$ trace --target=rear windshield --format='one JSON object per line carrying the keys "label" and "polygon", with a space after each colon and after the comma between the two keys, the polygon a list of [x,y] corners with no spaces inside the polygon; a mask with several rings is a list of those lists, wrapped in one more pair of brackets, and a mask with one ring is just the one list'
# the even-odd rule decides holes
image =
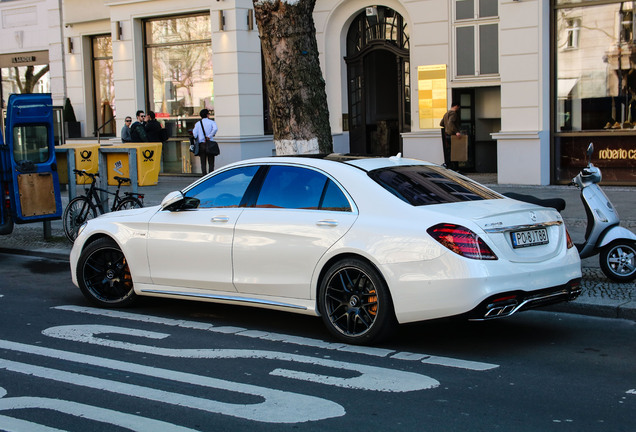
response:
{"label": "rear windshield", "polygon": [[413,166],[403,166],[384,168],[369,172],[369,176],[387,190],[402,200],[415,206],[490,199],[501,199],[501,195],[473,181],[444,168],[436,166],[417,165]]}

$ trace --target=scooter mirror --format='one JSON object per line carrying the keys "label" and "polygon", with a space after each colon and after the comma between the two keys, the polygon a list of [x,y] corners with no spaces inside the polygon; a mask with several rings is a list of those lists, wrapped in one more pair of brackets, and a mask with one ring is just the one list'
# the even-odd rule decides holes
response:
{"label": "scooter mirror", "polygon": [[594,149],[593,143],[591,143],[588,145],[587,152],[588,163],[591,162],[591,157],[593,153]]}

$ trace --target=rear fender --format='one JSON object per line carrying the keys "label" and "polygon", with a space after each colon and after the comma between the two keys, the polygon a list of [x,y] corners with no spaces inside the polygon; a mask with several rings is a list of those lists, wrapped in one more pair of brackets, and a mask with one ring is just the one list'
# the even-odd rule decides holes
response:
{"label": "rear fender", "polygon": [[616,240],[627,240],[631,241],[636,242],[636,235],[629,230],[623,227],[619,226],[613,226],[606,231],[603,235],[597,247],[601,248],[607,245]]}

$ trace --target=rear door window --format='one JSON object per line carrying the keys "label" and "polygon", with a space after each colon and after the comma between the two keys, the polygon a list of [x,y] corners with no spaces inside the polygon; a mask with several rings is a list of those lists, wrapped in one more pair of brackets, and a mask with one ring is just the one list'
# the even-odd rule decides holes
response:
{"label": "rear door window", "polygon": [[280,165],[282,166],[271,166],[264,181],[256,203],[256,207],[265,208],[274,208],[343,211],[352,211],[348,200],[339,187],[323,173],[302,167]]}
{"label": "rear door window", "polygon": [[48,161],[50,157],[50,153],[48,143],[48,129],[46,125],[36,125],[31,124],[27,125],[15,126],[13,129],[13,156],[16,163],[25,162],[31,162],[35,164],[43,163]]}
{"label": "rear door window", "polygon": [[414,166],[403,166],[384,168],[369,172],[369,176],[387,190],[404,201],[414,206],[492,199],[504,198],[499,194],[467,178],[456,174],[452,171],[437,166],[419,165]]}

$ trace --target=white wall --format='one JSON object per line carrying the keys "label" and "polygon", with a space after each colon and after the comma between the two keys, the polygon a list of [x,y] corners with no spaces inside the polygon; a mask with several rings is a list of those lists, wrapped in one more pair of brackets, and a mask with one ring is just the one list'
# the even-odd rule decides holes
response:
{"label": "white wall", "polygon": [[54,105],[63,105],[65,96],[62,35],[60,28],[60,4],[58,0],[24,0],[17,2],[0,2],[0,54],[17,54],[38,51],[48,51],[50,71],[51,92]]}
{"label": "white wall", "polygon": [[550,110],[549,91],[549,2],[538,0],[526,0],[522,2],[507,0],[500,0],[500,58],[502,129],[500,133],[492,135],[498,142],[498,183],[531,184],[550,184],[550,159],[549,114]]}

